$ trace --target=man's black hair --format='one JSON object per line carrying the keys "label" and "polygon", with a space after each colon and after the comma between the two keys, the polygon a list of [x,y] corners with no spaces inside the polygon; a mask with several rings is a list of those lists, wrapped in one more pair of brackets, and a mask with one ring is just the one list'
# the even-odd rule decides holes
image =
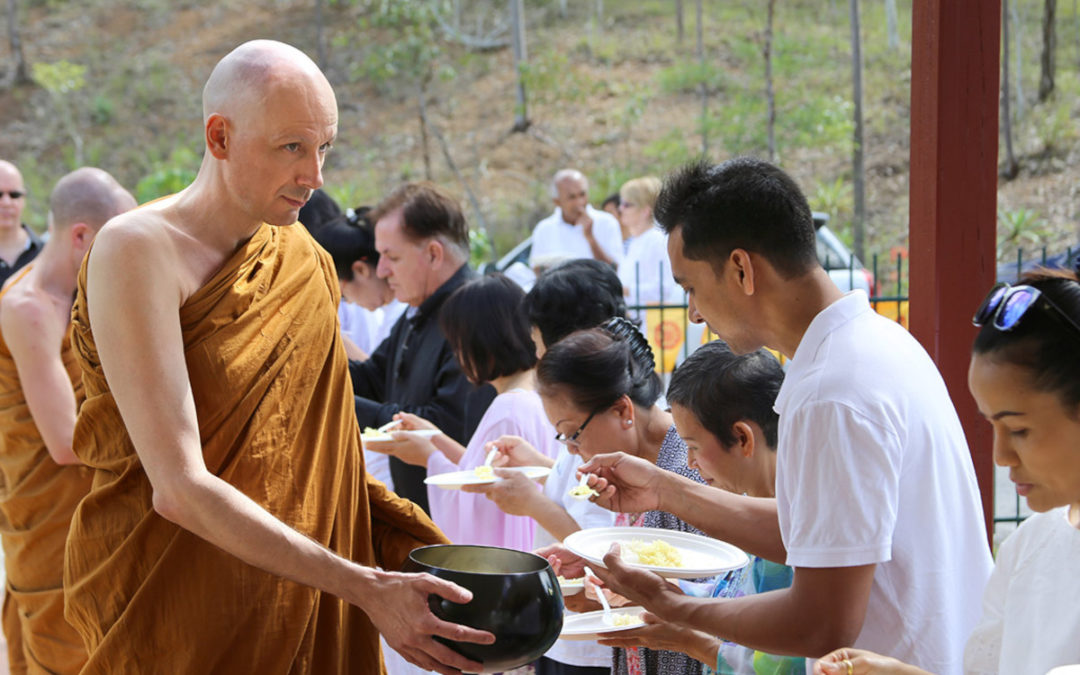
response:
{"label": "man's black hair", "polygon": [[305,204],[299,211],[298,220],[313,235],[327,224],[343,216],[342,212],[336,201],[320,188],[315,190]]}
{"label": "man's black hair", "polygon": [[714,165],[701,161],[689,164],[668,177],[654,207],[654,216],[668,234],[679,228],[683,242],[683,255],[688,259],[709,262],[718,270],[722,269],[732,250],[738,248],[763,256],[786,279],[804,274],[817,265],[815,233],[811,211],[805,196],[792,178],[776,166],[756,158],[742,157]]}

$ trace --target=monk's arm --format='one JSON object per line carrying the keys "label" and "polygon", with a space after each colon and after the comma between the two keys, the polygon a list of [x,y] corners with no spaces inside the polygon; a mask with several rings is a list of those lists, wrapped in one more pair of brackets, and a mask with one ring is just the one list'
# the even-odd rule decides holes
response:
{"label": "monk's arm", "polygon": [[4,300],[3,310],[0,314],[0,328],[13,357],[28,407],[47,450],[57,464],[79,464],[72,450],[72,443],[77,411],[76,396],[61,357],[63,341],[67,325],[61,325],[52,309],[32,300],[8,295]]}
{"label": "monk's arm", "polygon": [[191,383],[187,374],[179,315],[182,294],[174,272],[179,264],[169,252],[169,239],[150,228],[126,228],[116,231],[107,226],[98,236],[88,262],[87,305],[101,366],[122,418],[153,489],[153,507],[158,514],[242,560],[265,571],[333,594],[364,610],[392,644],[411,645],[461,669],[469,662],[431,642],[431,634],[476,640],[486,638],[484,633],[437,620],[427,608],[427,594],[434,593],[460,603],[471,599],[463,589],[426,575],[405,575],[377,570],[348,561],[283,523],[237,489],[208,471],[204,462]]}

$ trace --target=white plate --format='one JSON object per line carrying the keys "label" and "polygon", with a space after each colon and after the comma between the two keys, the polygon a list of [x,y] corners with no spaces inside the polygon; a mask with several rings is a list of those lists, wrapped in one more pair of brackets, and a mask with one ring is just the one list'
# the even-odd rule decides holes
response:
{"label": "white plate", "polygon": [[[439,474],[427,477],[423,483],[433,485],[444,489],[455,490],[467,485],[477,485],[492,484],[502,479],[496,478],[481,478],[476,476],[474,470],[468,470]],[[551,471],[550,467],[536,466],[525,466],[521,467],[503,467],[516,471],[522,471],[529,479],[538,480],[547,476]]]}
{"label": "white plate", "polygon": [[390,443],[395,442],[389,433],[400,431],[419,437],[427,438],[431,438],[441,433],[441,431],[429,429],[411,430],[406,430],[392,429],[385,438],[381,437],[373,437],[361,435],[361,439],[365,445],[369,444]]}
{"label": "white plate", "polygon": [[743,567],[749,563],[748,555],[731,544],[699,535],[655,528],[629,527],[610,527],[579,530],[566,537],[564,543],[569,550],[596,565],[603,566],[603,559],[613,543],[624,544],[636,539],[648,542],[660,539],[681,551],[683,565],[679,567],[665,567],[633,563],[627,563],[632,566],[652,571],[663,577],[688,579],[713,576]]}
{"label": "white plate", "polygon": [[[569,614],[564,617],[563,628],[559,638],[563,640],[574,641],[594,641],[615,633],[642,627],[645,624],[640,624],[625,626],[609,626],[603,622],[603,610],[599,610],[580,614]],[[614,608],[610,611],[613,616],[626,615],[639,615],[645,611],[643,607],[637,606]]]}
{"label": "white plate", "polygon": [[561,591],[564,596],[574,595],[584,590],[584,577],[569,579],[559,577],[558,579]]}

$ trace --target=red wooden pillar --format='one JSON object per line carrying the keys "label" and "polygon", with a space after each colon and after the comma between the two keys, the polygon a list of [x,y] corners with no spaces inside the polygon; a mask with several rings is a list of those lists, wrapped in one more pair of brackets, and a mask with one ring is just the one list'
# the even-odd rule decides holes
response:
{"label": "red wooden pillar", "polygon": [[967,387],[966,375],[975,332],[969,318],[995,280],[1000,34],[1001,0],[919,0],[913,3],[910,168],[910,327],[939,367],[964,426],[981,490],[988,531],[992,537],[993,491],[992,433],[989,424],[981,418]]}

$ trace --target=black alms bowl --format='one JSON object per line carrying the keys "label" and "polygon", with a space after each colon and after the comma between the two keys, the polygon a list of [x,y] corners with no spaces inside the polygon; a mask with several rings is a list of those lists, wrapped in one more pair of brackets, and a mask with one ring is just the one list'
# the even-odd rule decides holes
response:
{"label": "black alms bowl", "polygon": [[473,593],[472,602],[459,605],[434,595],[429,596],[429,605],[436,616],[444,620],[491,632],[497,637],[491,645],[459,642],[436,638],[464,656],[483,663],[485,672],[498,672],[515,668],[534,661],[549,649],[561,632],[564,610],[562,595],[555,574],[546,560],[534,554],[504,548],[466,545],[437,545],[417,549],[411,552],[403,568],[404,572],[425,572],[460,585]]}

